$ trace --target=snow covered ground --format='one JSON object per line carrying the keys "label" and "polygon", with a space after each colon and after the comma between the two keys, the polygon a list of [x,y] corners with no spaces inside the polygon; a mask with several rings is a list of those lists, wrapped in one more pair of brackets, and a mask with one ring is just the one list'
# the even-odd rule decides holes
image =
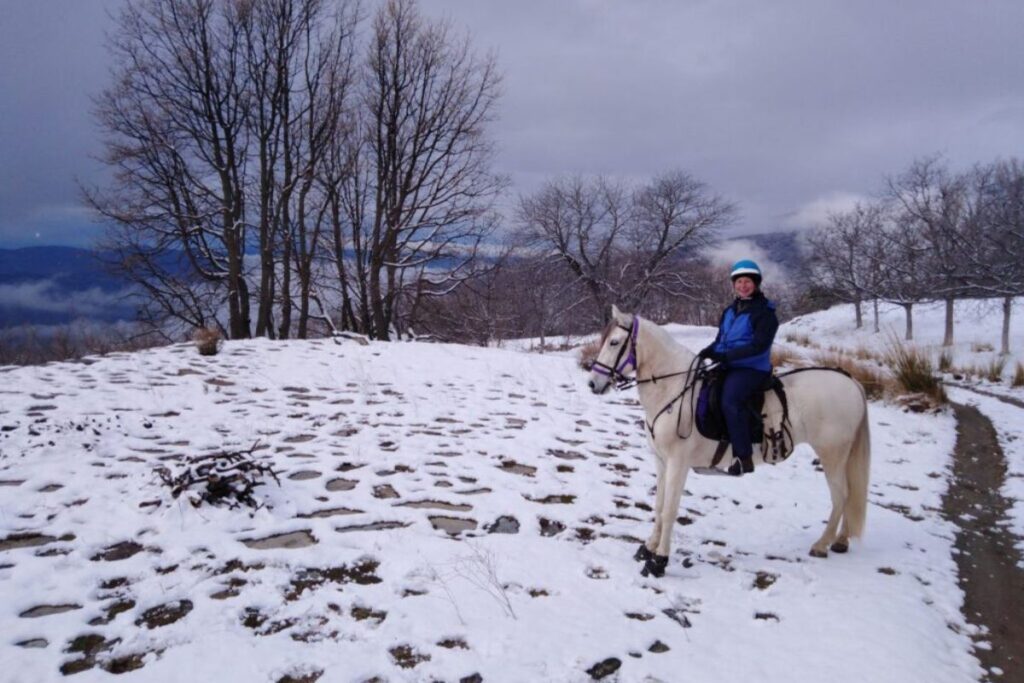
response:
{"label": "snow covered ground", "polygon": [[[818,560],[806,555],[830,509],[827,490],[808,450],[739,480],[690,475],[675,534],[674,554],[664,579],[643,579],[630,556],[650,530],[654,475],[633,392],[593,397],[572,357],[449,345],[258,341],[228,343],[219,357],[201,357],[188,345],[0,373],[0,681],[51,681],[80,668],[75,680],[107,680],[106,669],[131,669],[129,681],[256,681],[300,680],[341,681],[584,681],[609,670],[608,681],[973,681],[983,673],[970,648],[977,629],[964,621],[951,551],[955,529],[939,515],[956,431],[949,414],[915,414],[878,402],[871,406],[873,469],[867,535],[846,554]],[[153,468],[178,466],[175,457],[251,448],[254,443],[282,480],[257,490],[268,506],[252,514],[173,501]],[[707,342],[713,330],[673,326],[671,332],[692,347]],[[841,319],[832,310],[800,324],[823,334]]]}
{"label": "snow covered ground", "polygon": [[[851,352],[864,350],[881,356],[885,354],[894,339],[903,342],[905,334],[905,314],[901,307],[880,303],[879,332],[873,332],[873,316],[870,304],[864,305],[864,327],[856,330],[854,310],[851,303],[791,320],[781,327],[777,339],[784,344],[801,346],[806,340],[816,349],[841,349]],[[1002,318],[1002,299],[956,301],[954,312],[954,345],[948,349],[954,369],[986,368],[1000,357]],[[944,335],[945,311],[943,301],[914,306],[914,324],[913,345],[930,352],[937,364]],[[1006,358],[1002,374],[1003,381],[995,384],[982,381],[982,385],[1008,395],[1024,398],[1024,388],[1009,388],[1009,382],[1017,363],[1024,363],[1024,298],[1016,298],[1011,312],[1010,339],[1010,355]]]}

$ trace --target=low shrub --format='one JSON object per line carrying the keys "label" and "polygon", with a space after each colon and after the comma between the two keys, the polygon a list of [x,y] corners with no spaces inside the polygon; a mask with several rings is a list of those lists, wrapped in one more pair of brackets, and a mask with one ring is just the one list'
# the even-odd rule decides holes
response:
{"label": "low shrub", "polygon": [[981,352],[990,352],[994,351],[994,347],[990,343],[974,342],[971,345],[972,352],[980,353]]}
{"label": "low shrub", "polygon": [[1020,387],[1024,386],[1024,364],[1018,362],[1016,365],[1014,374],[1011,381],[1011,387]]}
{"label": "low shrub", "polygon": [[940,379],[934,373],[934,369],[930,355],[912,345],[906,345],[897,338],[892,336],[890,342],[886,360],[893,373],[898,388],[903,392],[911,394],[921,394],[937,404],[945,403],[947,398]]}
{"label": "low shrub", "polygon": [[215,328],[209,327],[204,327],[195,329],[193,336],[193,340],[196,345],[200,355],[211,356],[217,354],[220,348],[222,337],[220,331]]}

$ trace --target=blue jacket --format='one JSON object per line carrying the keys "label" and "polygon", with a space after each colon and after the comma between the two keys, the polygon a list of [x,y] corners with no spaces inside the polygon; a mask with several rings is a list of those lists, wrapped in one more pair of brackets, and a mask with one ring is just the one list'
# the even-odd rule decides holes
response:
{"label": "blue jacket", "polygon": [[766,371],[771,371],[770,353],[773,341],[778,328],[778,321],[775,311],[775,306],[758,290],[749,300],[736,299],[730,306],[725,309],[720,320],[718,334],[709,348],[724,354],[726,366],[730,368],[737,367],[750,368]]}

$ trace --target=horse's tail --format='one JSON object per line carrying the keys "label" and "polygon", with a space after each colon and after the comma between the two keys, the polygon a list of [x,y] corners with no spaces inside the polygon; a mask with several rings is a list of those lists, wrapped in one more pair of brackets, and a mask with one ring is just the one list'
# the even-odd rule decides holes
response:
{"label": "horse's tail", "polygon": [[846,469],[848,492],[844,512],[844,521],[851,537],[858,537],[862,535],[866,518],[870,469],[870,433],[866,400],[863,414],[855,436],[850,454],[847,460]]}

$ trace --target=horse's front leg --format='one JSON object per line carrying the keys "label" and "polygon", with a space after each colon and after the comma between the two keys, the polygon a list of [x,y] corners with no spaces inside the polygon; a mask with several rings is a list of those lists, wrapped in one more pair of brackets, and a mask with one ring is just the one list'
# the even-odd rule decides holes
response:
{"label": "horse's front leg", "polygon": [[[663,575],[668,562],[672,533],[689,467],[678,454],[674,454],[663,464],[662,477],[663,485],[659,487],[658,504],[655,511],[658,536],[652,549],[654,557],[647,559],[643,572],[645,576],[649,574],[659,577]],[[647,545],[650,549],[650,540]]]}
{"label": "horse's front leg", "polygon": [[663,457],[655,451],[655,457],[657,478],[654,508],[654,525],[648,540],[640,546],[634,556],[637,561],[648,561],[655,555],[661,535],[661,516],[657,513],[661,508],[665,492],[665,462]]}

